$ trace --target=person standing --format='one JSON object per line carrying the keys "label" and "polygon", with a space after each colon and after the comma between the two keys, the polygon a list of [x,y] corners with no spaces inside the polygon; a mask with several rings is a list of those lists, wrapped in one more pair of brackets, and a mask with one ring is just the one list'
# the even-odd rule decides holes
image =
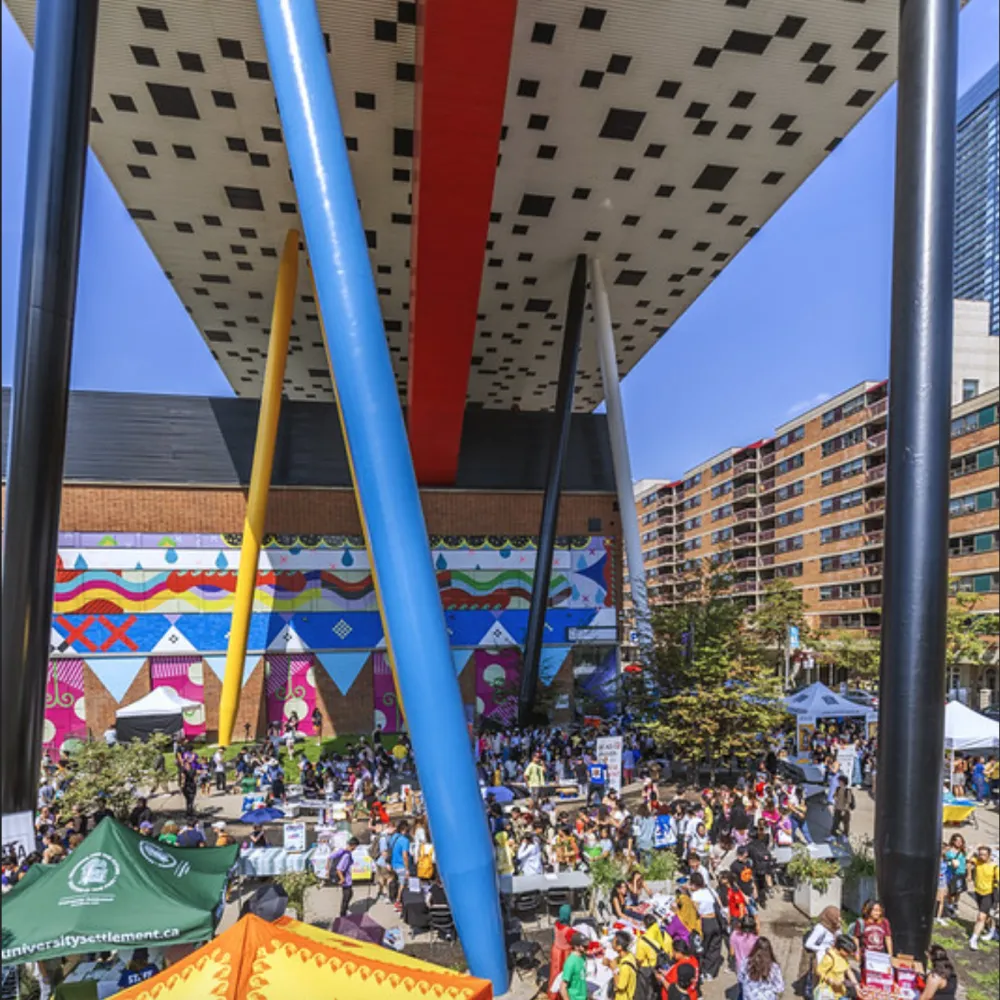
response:
{"label": "person standing", "polygon": [[723,940],[721,923],[717,914],[719,903],[716,893],[707,885],[703,874],[699,871],[689,876],[689,884],[691,888],[691,900],[695,904],[701,921],[703,938],[702,981],[711,981],[718,975],[722,962],[721,952]]}
{"label": "person standing", "polygon": [[587,765],[587,770],[589,786],[588,795],[588,805],[595,800],[600,803],[603,798],[608,779],[608,768],[604,762],[594,758]]}
{"label": "person standing", "polygon": [[545,783],[545,771],[540,752],[536,753],[525,769],[524,774],[524,780],[528,787],[530,797],[536,801],[540,796],[540,792]]}
{"label": "person standing", "polygon": [[569,941],[571,951],[566,960],[561,971],[561,979],[558,996],[562,1000],[587,1000],[588,992],[586,973],[586,964],[587,938],[579,932],[574,932]]}
{"label": "person standing", "polygon": [[848,778],[844,775],[838,775],[836,790],[833,793],[833,819],[830,836],[826,839],[833,840],[841,831],[845,838],[850,836],[851,812],[855,807],[855,798],[853,792],[848,785]]}
{"label": "person standing", "polygon": [[637,986],[638,968],[635,956],[631,954],[632,936],[626,931],[617,931],[614,936],[612,942],[612,948],[615,953],[615,959],[604,958],[604,964],[612,969],[614,977],[612,989],[610,993],[611,1000],[634,1000]]}
{"label": "person standing", "polygon": [[330,861],[332,881],[342,889],[341,902],[339,914],[342,918],[347,915],[353,894],[353,885],[352,870],[354,861],[353,852],[359,845],[357,837],[352,837],[348,840],[347,847],[334,855]]}
{"label": "person standing", "polygon": [[[970,949],[977,950],[982,933],[990,919],[991,911],[996,904],[997,893],[1000,888],[1000,869],[993,859],[991,847],[980,845],[969,863],[972,867],[973,892],[978,912],[973,932],[969,944]],[[986,940],[998,940],[997,926],[993,926],[986,936]]]}
{"label": "person standing", "polygon": [[226,767],[225,756],[223,748],[219,746],[213,755],[212,760],[216,791],[225,793],[227,789],[226,784]]}
{"label": "person standing", "polygon": [[849,935],[839,934],[836,938],[833,946],[824,956],[819,963],[817,969],[818,990],[822,991],[836,1000],[848,995],[849,986],[853,986],[856,991],[859,984],[850,964],[850,958],[856,954],[856,944]]}
{"label": "person standing", "polygon": [[738,976],[742,1000],[780,1000],[784,991],[784,982],[780,966],[776,960],[769,939],[761,936],[756,942],[748,956],[746,962],[738,972]]}

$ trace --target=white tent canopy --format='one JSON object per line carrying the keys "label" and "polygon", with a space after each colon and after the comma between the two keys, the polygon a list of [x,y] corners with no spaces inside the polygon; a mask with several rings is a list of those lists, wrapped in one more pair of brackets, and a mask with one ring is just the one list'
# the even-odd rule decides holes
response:
{"label": "white tent canopy", "polygon": [[835,693],[824,684],[817,682],[784,699],[786,707],[792,714],[813,719],[849,717],[872,717],[876,714],[869,707],[857,704]]}
{"label": "white tent canopy", "polygon": [[1000,722],[994,721],[956,701],[950,701],[945,708],[945,748],[951,751],[984,748],[997,748],[1000,743]]}
{"label": "white tent canopy", "polygon": [[116,718],[129,718],[142,716],[175,714],[200,707],[199,703],[182,697],[169,687],[160,687],[154,689],[147,695],[135,702],[117,711]]}

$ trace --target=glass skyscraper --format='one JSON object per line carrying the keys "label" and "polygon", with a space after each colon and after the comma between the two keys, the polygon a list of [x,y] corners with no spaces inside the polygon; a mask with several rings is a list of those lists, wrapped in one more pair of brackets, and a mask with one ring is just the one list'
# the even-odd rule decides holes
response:
{"label": "glass skyscraper", "polygon": [[1000,336],[1000,189],[1000,96],[998,92],[998,65],[996,65],[960,98],[958,105],[954,294],[956,298],[988,301],[991,307],[990,334]]}

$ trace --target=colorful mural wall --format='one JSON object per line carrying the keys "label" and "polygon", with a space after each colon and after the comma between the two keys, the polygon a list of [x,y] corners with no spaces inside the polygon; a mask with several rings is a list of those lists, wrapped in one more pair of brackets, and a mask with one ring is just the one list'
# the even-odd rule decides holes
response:
{"label": "colorful mural wall", "polygon": [[[47,710],[46,734],[57,742],[94,725],[86,716],[80,675],[91,670],[113,703],[120,705],[138,676],[149,670],[151,686],[170,685],[187,698],[204,702],[208,674],[222,678],[239,557],[240,535],[61,534],[50,651],[59,669],[49,678],[54,702]],[[367,555],[361,538],[342,536],[267,536],[262,549],[244,675],[245,682],[259,667],[266,673],[261,693],[263,718],[281,720],[295,712],[302,731],[311,733],[313,708],[335,720],[339,699],[350,699],[358,730],[370,728],[374,716],[389,732],[402,726]],[[533,539],[496,537],[432,537],[432,555],[458,676],[472,667],[478,714],[509,715],[509,706],[494,703],[496,686],[480,682],[484,672],[502,670],[515,684],[527,623],[535,556]],[[615,630],[612,542],[602,536],[558,539],[551,582],[542,659],[541,683],[551,684],[578,643],[605,643],[613,653]],[[185,727],[193,736],[206,731],[208,713],[190,713]],[[80,704],[72,726],[65,700],[75,692]],[[356,684],[368,685],[362,700]]]}

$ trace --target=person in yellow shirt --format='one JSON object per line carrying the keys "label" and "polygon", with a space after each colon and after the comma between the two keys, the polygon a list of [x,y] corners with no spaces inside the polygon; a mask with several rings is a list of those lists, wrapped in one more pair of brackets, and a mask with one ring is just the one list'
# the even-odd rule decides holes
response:
{"label": "person in yellow shirt", "polygon": [[524,778],[532,798],[537,798],[539,790],[545,785],[545,771],[540,754],[536,753],[531,761],[525,769]]}
{"label": "person in yellow shirt", "polygon": [[[980,845],[969,862],[972,869],[973,892],[978,912],[973,932],[969,944],[970,949],[978,950],[979,939],[990,918],[991,911],[996,901],[996,895],[1000,886],[1000,869],[992,856],[992,849],[985,845]],[[995,925],[986,935],[986,940],[998,940],[998,931]]]}
{"label": "person in yellow shirt", "polygon": [[664,935],[655,914],[648,914],[644,917],[645,931],[637,938],[635,954],[638,966],[642,968],[656,968],[659,957],[662,953],[670,960],[673,956],[673,945],[672,940]]}
{"label": "person in yellow shirt", "polygon": [[627,931],[617,931],[612,941],[612,947],[615,953],[615,959],[604,959],[604,963],[614,971],[614,988],[610,995],[613,1000],[634,1000],[637,986],[638,974],[638,966],[636,958],[630,951],[632,937]]}
{"label": "person in yellow shirt", "polygon": [[494,837],[495,845],[495,852],[497,871],[499,875],[513,875],[514,870],[513,859],[509,840],[509,836],[506,830],[499,830]]}
{"label": "person in yellow shirt", "polygon": [[850,965],[850,959],[856,952],[856,944],[850,936],[842,934],[837,937],[833,947],[829,949],[820,961],[817,968],[817,979],[819,986],[817,996],[825,995],[839,1000],[847,995],[847,983],[851,984],[857,989],[858,981]]}
{"label": "person in yellow shirt", "polygon": [[691,899],[690,894],[686,887],[678,887],[675,892],[675,912],[688,931],[702,935],[702,926],[697,907]]}

